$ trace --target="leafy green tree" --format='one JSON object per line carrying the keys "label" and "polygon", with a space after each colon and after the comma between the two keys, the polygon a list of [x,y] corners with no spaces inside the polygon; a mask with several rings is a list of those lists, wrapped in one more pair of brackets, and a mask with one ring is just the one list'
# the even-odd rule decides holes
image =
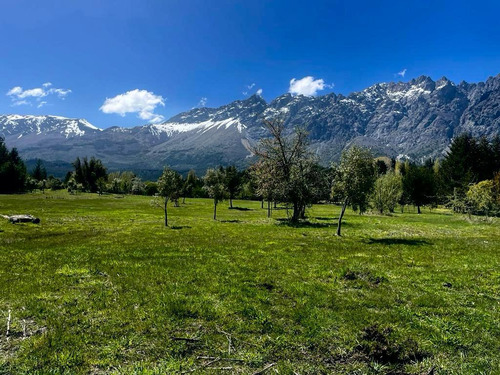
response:
{"label": "leafy green tree", "polygon": [[383,175],[387,173],[389,169],[386,162],[382,159],[380,158],[375,161],[375,166],[376,174],[380,176],[381,175]]}
{"label": "leafy green tree", "polygon": [[403,190],[402,177],[392,171],[382,175],[375,181],[372,198],[375,207],[381,214],[385,211],[394,212],[396,206],[402,196]]}
{"label": "leafy green tree", "polygon": [[492,180],[485,180],[475,184],[471,185],[468,190],[466,196],[471,208],[473,213],[483,213],[487,216],[492,209],[495,203],[494,184]]}
{"label": "leafy green tree", "polygon": [[213,199],[214,205],[214,210],[213,219],[216,220],[216,213],[218,203],[224,200],[228,196],[227,188],[225,184],[225,177],[223,172],[219,169],[208,169],[203,179],[204,183],[204,190],[208,193],[209,197]]}
{"label": "leafy green tree", "polygon": [[469,134],[462,134],[454,139],[448,151],[439,168],[439,180],[440,194],[449,196],[453,194],[464,199],[470,185],[480,181],[492,179],[495,172],[500,171],[500,136],[495,137],[490,143],[486,138],[475,138]]}
{"label": "leafy green tree", "polygon": [[234,165],[233,166],[229,166],[225,168],[224,172],[225,176],[225,183],[228,193],[230,208],[233,208],[233,200],[241,189],[241,174]]}
{"label": "leafy green tree", "polygon": [[368,207],[368,199],[372,191],[375,179],[375,172],[373,156],[369,150],[355,145],[342,153],[340,164],[335,169],[332,191],[332,197],[343,200],[341,212],[338,220],[337,235],[341,236],[341,226],[343,217],[348,206],[361,213],[365,212]]}
{"label": "leafy green tree", "polygon": [[37,159],[35,166],[31,174],[31,175],[35,180],[39,181],[46,180],[47,178],[47,174],[46,169],[43,163],[40,159]]}
{"label": "leafy green tree", "polygon": [[167,204],[169,200],[171,201],[178,197],[180,193],[182,186],[182,179],[181,175],[177,172],[168,167],[165,167],[162,174],[158,180],[157,184],[158,190],[158,195],[163,199],[164,218],[165,226],[168,226]]}
{"label": "leafy green tree", "polygon": [[153,196],[158,193],[158,186],[156,182],[150,181],[146,181],[145,184],[145,195],[152,196]]}
{"label": "leafy green tree", "polygon": [[81,184],[84,190],[93,193],[98,192],[99,188],[97,182],[100,178],[107,179],[107,171],[102,162],[102,161],[93,157],[89,160],[85,156],[82,161],[78,156],[73,165],[75,169],[74,173],[74,177],[77,184]]}
{"label": "leafy green tree", "polygon": [[9,151],[6,146],[2,137],[0,137],[0,193],[17,193],[25,190],[27,177],[26,166],[20,157],[16,148],[14,148]]}
{"label": "leafy green tree", "polygon": [[407,202],[412,204],[417,207],[418,214],[421,214],[421,206],[425,205],[434,204],[436,201],[436,180],[433,168],[433,163],[428,163],[428,165],[420,166],[410,162],[405,168],[405,172],[403,176],[403,192]]}
{"label": "leafy green tree", "polygon": [[132,180],[131,189],[131,191],[130,192],[135,195],[143,195],[145,191],[145,185],[140,177],[135,176]]}
{"label": "leafy green tree", "polygon": [[195,171],[191,169],[188,173],[184,182],[182,191],[183,203],[185,203],[185,200],[186,196],[192,197],[193,190],[197,184],[197,177]]}
{"label": "leafy green tree", "polygon": [[53,177],[55,176],[50,175],[47,180],[47,188],[51,189],[52,190],[59,190],[63,188],[63,183],[60,179]]}

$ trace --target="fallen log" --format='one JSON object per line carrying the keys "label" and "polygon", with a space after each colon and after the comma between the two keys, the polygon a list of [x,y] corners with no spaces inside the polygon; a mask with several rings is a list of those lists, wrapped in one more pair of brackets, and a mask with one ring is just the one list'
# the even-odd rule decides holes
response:
{"label": "fallen log", "polygon": [[6,215],[2,215],[3,217],[8,219],[10,223],[21,223],[30,222],[36,224],[40,223],[40,219],[35,217],[31,215],[12,215],[10,216]]}

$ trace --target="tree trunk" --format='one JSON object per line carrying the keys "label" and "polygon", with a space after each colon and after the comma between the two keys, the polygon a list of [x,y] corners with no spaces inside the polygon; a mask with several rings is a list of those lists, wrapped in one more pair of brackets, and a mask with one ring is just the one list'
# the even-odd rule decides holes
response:
{"label": "tree trunk", "polygon": [[417,205],[417,213],[420,214],[421,214],[421,212],[420,205]]}
{"label": "tree trunk", "polygon": [[277,203],[276,199],[273,203],[273,208],[276,209],[277,209]]}
{"label": "tree trunk", "polygon": [[165,222],[165,226],[168,227],[168,222],[167,211],[167,207],[168,199],[165,199],[164,204],[164,208]]}
{"label": "tree trunk", "polygon": [[213,219],[216,220],[216,212],[217,204],[214,199],[214,212]]}
{"label": "tree trunk", "polygon": [[305,204],[302,204],[300,207],[300,217],[301,219],[305,219],[305,212],[306,208]]}
{"label": "tree trunk", "polygon": [[184,195],[183,199],[182,204],[185,204],[185,198],[186,198]]}
{"label": "tree trunk", "polygon": [[341,236],[341,229],[342,219],[344,215],[346,208],[348,204],[348,199],[346,199],[342,207],[341,212],[339,216],[338,222],[337,233],[336,231],[337,236]]}
{"label": "tree trunk", "polygon": [[293,205],[292,222],[298,222],[300,215],[300,208],[298,203],[296,202],[294,202]]}
{"label": "tree trunk", "polygon": [[267,217],[270,218],[271,216],[271,203],[269,199],[267,202]]}
{"label": "tree trunk", "polygon": [[264,207],[264,199],[262,199],[261,202],[261,209],[265,208]]}
{"label": "tree trunk", "polygon": [[230,207],[232,210],[233,206],[233,201],[231,196],[229,200],[230,202]]}

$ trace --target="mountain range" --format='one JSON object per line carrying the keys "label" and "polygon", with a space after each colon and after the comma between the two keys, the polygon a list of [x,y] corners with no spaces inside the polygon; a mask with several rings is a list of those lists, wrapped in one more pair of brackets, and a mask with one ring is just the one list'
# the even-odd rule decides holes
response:
{"label": "mountain range", "polygon": [[409,158],[418,161],[442,156],[454,137],[465,132],[478,136],[493,137],[500,134],[500,74],[478,83],[454,83],[444,77],[436,81],[424,76],[405,82],[380,83],[346,96],[334,93],[313,97],[285,94],[268,103],[258,94],[243,100],[238,100],[218,108],[197,108],[179,114],[160,124],[150,124],[129,128],[114,127],[99,129],[85,120],[51,116],[0,115],[0,133],[8,147],[16,147],[24,159],[40,159],[50,162],[72,162],[79,156],[96,156],[112,169],[160,169],[166,164],[182,172],[192,169],[203,173],[207,167],[233,164],[243,168],[253,161],[252,146],[268,134],[263,127],[263,119],[279,115],[289,132],[296,126],[304,126],[309,133],[310,146],[324,166],[338,160],[343,150],[352,143],[370,147],[376,155]]}

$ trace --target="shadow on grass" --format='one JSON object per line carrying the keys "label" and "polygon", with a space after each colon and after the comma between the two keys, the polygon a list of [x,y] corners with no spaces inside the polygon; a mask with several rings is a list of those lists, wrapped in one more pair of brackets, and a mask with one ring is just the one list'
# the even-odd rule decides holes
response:
{"label": "shadow on grass", "polygon": [[175,230],[188,229],[192,227],[190,226],[171,226],[171,229]]}
{"label": "shadow on grass", "polygon": [[254,210],[249,208],[243,207],[229,207],[228,209],[232,210],[245,211],[251,211]]}
{"label": "shadow on grass", "polygon": [[320,223],[316,223],[310,222],[306,220],[302,220],[297,222],[294,222],[289,219],[285,219],[279,218],[281,219],[277,219],[277,225],[298,228],[323,228],[336,227],[336,224]]}
{"label": "shadow on grass", "polygon": [[412,246],[431,245],[431,242],[425,240],[417,239],[394,238],[381,238],[377,239],[373,238],[369,239],[365,241],[367,244],[371,244],[394,245],[407,245]]}
{"label": "shadow on grass", "polygon": [[332,217],[334,218],[328,217],[315,217],[316,220],[325,221],[338,221],[338,217]]}
{"label": "shadow on grass", "polygon": [[235,219],[237,220],[222,220],[219,222],[224,223],[239,223],[242,221]]}

